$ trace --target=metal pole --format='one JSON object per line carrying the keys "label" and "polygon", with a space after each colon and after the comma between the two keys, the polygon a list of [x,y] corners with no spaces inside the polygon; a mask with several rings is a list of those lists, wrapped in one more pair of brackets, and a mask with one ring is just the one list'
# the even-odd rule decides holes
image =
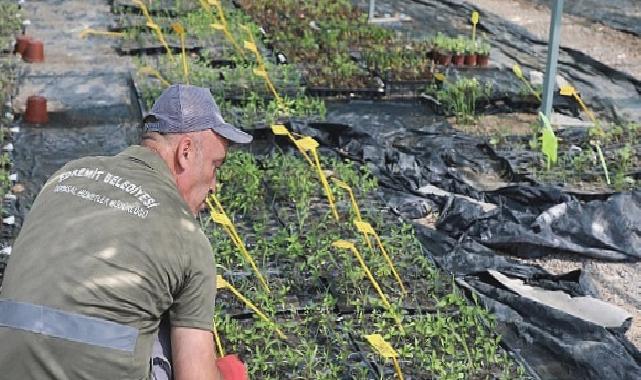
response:
{"label": "metal pole", "polygon": [[558,61],[562,14],[564,1],[562,0],[555,0],[552,8],[552,12],[548,45],[547,66],[544,81],[542,107],[541,111],[550,119],[551,115],[553,100],[553,95],[555,86]]}
{"label": "metal pole", "polygon": [[375,4],[375,0],[370,0],[369,7],[369,21],[372,21],[374,18]]}

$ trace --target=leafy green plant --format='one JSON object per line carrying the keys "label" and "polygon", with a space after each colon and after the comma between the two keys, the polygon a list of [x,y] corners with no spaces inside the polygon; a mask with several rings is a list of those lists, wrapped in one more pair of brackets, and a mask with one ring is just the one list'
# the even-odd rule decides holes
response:
{"label": "leafy green plant", "polygon": [[[443,106],[448,113],[453,114],[456,118],[457,123],[466,124],[470,124],[476,122],[476,110],[477,102],[484,98],[489,98],[492,91],[492,85],[490,81],[482,84],[475,78],[470,79],[462,78],[453,83],[445,82],[442,89],[435,89],[437,99]],[[427,87],[426,92],[433,92],[434,89]]]}

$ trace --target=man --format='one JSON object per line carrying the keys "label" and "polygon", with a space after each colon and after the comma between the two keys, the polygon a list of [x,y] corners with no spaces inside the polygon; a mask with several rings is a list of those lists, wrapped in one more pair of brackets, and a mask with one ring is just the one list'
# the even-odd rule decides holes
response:
{"label": "man", "polygon": [[[133,146],[113,157],[89,157],[70,162],[49,179],[36,199],[14,246],[0,295],[0,379],[128,379],[171,378],[170,362],[175,380],[244,378],[244,366],[232,356],[219,359],[218,372],[211,330],[215,292],[215,268],[211,246],[193,217],[204,208],[205,197],[215,188],[216,170],[224,163],[228,142],[249,143],[252,137],[225,123],[208,89],[175,84],[165,90],[157,100],[145,122],[142,146]],[[158,338],[159,324],[164,315],[168,315],[171,335]],[[160,354],[168,345],[171,340],[171,361]]]}

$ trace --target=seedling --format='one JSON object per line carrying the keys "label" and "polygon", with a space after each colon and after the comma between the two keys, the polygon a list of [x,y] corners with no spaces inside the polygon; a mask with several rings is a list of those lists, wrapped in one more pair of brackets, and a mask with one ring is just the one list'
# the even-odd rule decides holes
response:
{"label": "seedling", "polygon": [[252,310],[262,319],[272,327],[283,340],[287,339],[286,335],[280,330],[274,322],[273,322],[262,312],[250,301],[245,297],[232,285],[224,279],[221,275],[217,275],[216,281],[216,285],[217,289],[228,289],[240,300],[248,307]]}
{"label": "seedling", "polygon": [[[369,245],[368,235],[373,235],[377,242],[378,246],[386,260],[388,265],[392,272],[395,278],[398,283],[403,294],[408,294],[399,275],[397,272],[393,263],[386,251],[379,236],[370,224],[366,222],[360,221],[353,221],[358,231],[362,233],[365,237]],[[370,245],[370,250],[372,249]]]}
{"label": "seedling", "polygon": [[[589,117],[595,126],[597,126],[598,122],[594,114],[587,107],[573,86],[568,85],[560,87],[560,95],[565,96],[573,97],[579,104],[584,111]],[[611,183],[607,166],[603,153],[601,149],[599,140],[594,140],[590,143],[595,146],[605,175],[607,184],[610,185]]]}
{"label": "seedling", "polygon": [[353,243],[345,240],[338,240],[331,244],[333,247],[341,249],[350,250],[354,253],[361,267],[366,274],[372,285],[374,287],[386,308],[390,309],[391,306],[382,290],[377,282],[374,278],[369,269],[365,263],[360,253]]}
{"label": "seedling", "polygon": [[389,343],[385,341],[383,337],[379,334],[373,334],[369,335],[364,335],[364,336],[370,344],[383,358],[392,360],[394,366],[399,380],[403,380],[403,375],[399,364],[397,359],[399,355],[398,354]]}
{"label": "seedling", "polygon": [[228,234],[245,259],[249,262],[251,266],[263,287],[269,294],[270,290],[269,287],[265,279],[258,269],[256,263],[247,251],[244,243],[237,232],[234,225],[225,213],[222,206],[214,195],[210,197],[216,203],[216,209],[208,198],[206,202],[210,209],[211,219],[218,224],[222,225],[225,230]]}

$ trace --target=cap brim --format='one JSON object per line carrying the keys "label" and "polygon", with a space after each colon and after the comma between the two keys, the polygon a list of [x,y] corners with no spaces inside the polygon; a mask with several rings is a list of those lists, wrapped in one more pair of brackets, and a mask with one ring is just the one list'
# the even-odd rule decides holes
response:
{"label": "cap brim", "polygon": [[253,136],[238,129],[227,123],[224,123],[211,128],[212,130],[228,140],[235,143],[241,144],[245,144],[249,143],[253,140]]}

